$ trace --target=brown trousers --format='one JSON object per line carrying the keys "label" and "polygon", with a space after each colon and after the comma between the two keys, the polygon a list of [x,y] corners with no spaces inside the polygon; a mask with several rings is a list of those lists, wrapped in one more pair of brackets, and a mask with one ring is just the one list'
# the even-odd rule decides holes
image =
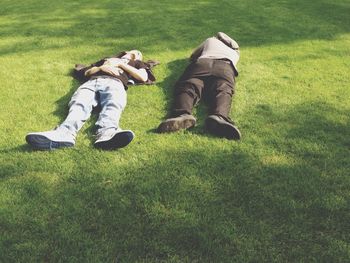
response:
{"label": "brown trousers", "polygon": [[207,99],[209,108],[209,115],[215,114],[220,116],[230,122],[232,122],[229,116],[235,85],[234,70],[229,61],[212,59],[200,59],[189,65],[175,85],[175,99],[173,109],[171,114],[173,118],[183,114],[191,114],[194,106],[201,100],[202,96]]}

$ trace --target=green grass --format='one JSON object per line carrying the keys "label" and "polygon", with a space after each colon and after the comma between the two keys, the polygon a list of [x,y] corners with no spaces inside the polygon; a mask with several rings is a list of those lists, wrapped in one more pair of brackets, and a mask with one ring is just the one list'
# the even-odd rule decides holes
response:
{"label": "green grass", "polygon": [[[270,0],[136,1],[88,0],[82,1],[2,0],[0,4],[0,219],[0,262],[348,262],[350,258],[350,103],[349,75],[350,61],[350,0]],[[76,147],[49,152],[33,152],[25,143],[24,138],[27,132],[49,130],[65,119],[69,98],[79,85],[69,74],[74,63],[91,63],[104,56],[132,48],[141,48],[146,58],[161,60],[161,64],[154,69],[158,80],[157,85],[132,87],[128,92],[128,105],[122,117],[122,127],[136,132],[136,138],[130,146],[114,152],[99,151],[93,148],[93,130],[96,114],[87,122],[78,136]],[[242,131],[243,139],[238,143],[206,135],[203,126],[207,108],[200,106],[195,112],[200,124],[193,130],[161,135],[153,131],[165,117],[171,104],[173,85],[187,64],[186,59],[195,46],[218,31],[223,31],[235,38],[241,46],[240,74],[231,114]]]}

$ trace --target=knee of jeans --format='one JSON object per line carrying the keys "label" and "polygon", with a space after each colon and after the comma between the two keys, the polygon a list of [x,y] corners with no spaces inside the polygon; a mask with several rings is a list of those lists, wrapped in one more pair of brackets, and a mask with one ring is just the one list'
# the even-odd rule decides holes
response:
{"label": "knee of jeans", "polygon": [[79,108],[83,111],[85,112],[89,112],[91,111],[93,106],[90,104],[86,104],[79,102],[73,101],[73,102],[69,104],[70,109],[76,108],[75,109]]}
{"label": "knee of jeans", "polygon": [[119,93],[119,96],[112,96],[109,98],[105,100],[105,105],[112,105],[118,108],[124,109],[126,107],[127,101],[127,96],[121,95]]}
{"label": "knee of jeans", "polygon": [[78,100],[74,98],[72,98],[69,103],[68,105],[69,107],[76,106],[80,107],[84,109],[87,109],[98,106],[96,100],[84,100],[80,99]]}
{"label": "knee of jeans", "polygon": [[69,107],[76,104],[86,105],[93,106],[93,107],[97,106],[96,93],[92,91],[89,89],[83,88],[79,88],[73,95],[71,98],[70,102],[68,104]]}
{"label": "knee of jeans", "polygon": [[118,110],[122,110],[123,111],[126,106],[126,100],[125,102],[123,101],[124,102],[120,101],[111,101],[107,102],[104,106],[104,107],[109,108],[114,108]]}

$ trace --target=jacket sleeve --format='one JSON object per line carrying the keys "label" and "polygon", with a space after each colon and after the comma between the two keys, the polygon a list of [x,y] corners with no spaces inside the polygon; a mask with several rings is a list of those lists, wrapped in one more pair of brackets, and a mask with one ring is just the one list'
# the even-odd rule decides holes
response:
{"label": "jacket sleeve", "polygon": [[148,74],[148,81],[149,83],[147,84],[153,84],[156,80],[156,79],[153,73],[152,68],[160,64],[160,62],[156,60],[149,60],[144,63],[147,65],[146,70]]}
{"label": "jacket sleeve", "polygon": [[142,84],[150,85],[155,83],[156,79],[152,71],[152,68],[160,64],[160,62],[156,60],[149,60],[145,62],[140,61],[136,61],[135,66],[137,69],[143,68],[146,70],[148,77],[147,81],[146,82],[142,82],[137,80],[133,78],[130,79],[132,79],[132,83],[136,85],[144,85]]}
{"label": "jacket sleeve", "polygon": [[83,64],[76,64],[73,70],[73,77],[78,80],[78,81],[83,82],[87,81],[89,78],[85,76],[85,72],[91,68],[96,66],[97,67],[102,66],[104,63],[106,59],[107,58],[104,58],[100,60],[88,66],[87,66]]}

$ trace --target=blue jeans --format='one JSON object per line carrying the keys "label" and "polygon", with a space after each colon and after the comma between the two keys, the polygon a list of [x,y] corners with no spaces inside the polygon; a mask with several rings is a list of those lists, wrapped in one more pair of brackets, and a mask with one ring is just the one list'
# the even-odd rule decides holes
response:
{"label": "blue jeans", "polygon": [[86,82],[79,87],[73,95],[69,103],[69,113],[64,122],[59,127],[67,128],[75,137],[85,122],[90,116],[93,108],[100,104],[101,110],[96,124],[98,127],[97,133],[100,133],[107,129],[113,128],[117,129],[119,126],[119,120],[127,102],[127,94],[121,81],[113,78],[100,76]]}

